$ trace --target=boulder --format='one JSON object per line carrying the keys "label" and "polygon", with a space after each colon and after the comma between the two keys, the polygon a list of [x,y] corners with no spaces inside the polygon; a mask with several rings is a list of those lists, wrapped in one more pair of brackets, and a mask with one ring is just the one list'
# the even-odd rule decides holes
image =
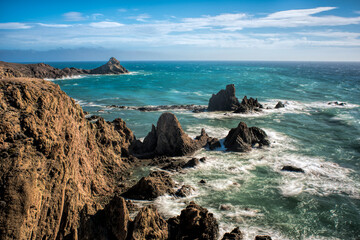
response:
{"label": "boulder", "polygon": [[260,147],[270,145],[270,143],[267,136],[265,132],[259,128],[255,127],[252,127],[248,128],[246,124],[244,122],[240,122],[236,129],[235,128],[231,129],[225,139],[224,144],[228,151],[244,152],[251,151],[252,147],[253,146],[257,145]]}
{"label": "boulder", "polygon": [[133,155],[140,158],[147,158],[157,156],[184,156],[193,154],[196,151],[205,146],[210,138],[203,129],[200,136],[196,137],[196,139],[191,139],[183,130],[178,120],[174,114],[170,113],[163,113],[159,118],[156,128],[153,125],[151,131],[145,138],[143,142],[138,140],[131,146],[131,150]]}
{"label": "boulder", "polygon": [[276,104],[275,108],[277,109],[279,108],[283,108],[286,106],[280,101]]}
{"label": "boulder", "polygon": [[258,101],[257,99],[252,98],[248,99],[247,96],[245,96],[239,106],[234,112],[235,113],[247,113],[255,111],[260,111],[263,107]]}
{"label": "boulder", "polygon": [[280,170],[284,171],[297,172],[303,173],[306,172],[302,169],[297,167],[286,165],[288,166],[282,166],[284,167]]}
{"label": "boulder", "polygon": [[222,239],[223,240],[243,240],[243,235],[239,228],[237,227],[234,229],[229,233],[225,233]]}
{"label": "boulder", "polygon": [[181,215],[168,221],[170,231],[169,234],[169,239],[192,239],[213,240],[218,238],[218,224],[215,218],[212,213],[209,213],[207,209],[202,207],[198,205],[193,202],[191,202],[185,209],[181,211]]}
{"label": "boulder", "polygon": [[146,239],[151,240],[164,240],[168,239],[168,225],[166,221],[161,217],[156,209],[153,205],[150,205],[141,209],[135,218],[132,224],[132,232],[127,239],[132,240]]}
{"label": "boulder", "polygon": [[235,95],[235,88],[234,84],[230,84],[228,85],[227,85],[225,90],[220,90],[217,94],[213,94],[209,101],[208,107],[208,111],[233,111],[237,109],[240,105],[239,101],[238,100]]}
{"label": "boulder", "polygon": [[129,199],[144,200],[152,200],[160,196],[165,194],[169,194],[173,195],[175,192],[174,190],[175,184],[168,174],[164,172],[160,171],[156,171],[149,174],[149,176],[141,178],[138,183],[137,183],[127,191],[121,195],[124,197]]}
{"label": "boulder", "polygon": [[175,196],[180,197],[185,197],[190,195],[193,190],[194,192],[194,190],[191,186],[187,185],[183,185],[181,188],[176,191]]}
{"label": "boulder", "polygon": [[215,138],[211,138],[213,139],[209,140],[207,146],[208,146],[210,150],[215,150],[213,149],[219,148],[221,147],[221,143],[220,143],[219,139]]}

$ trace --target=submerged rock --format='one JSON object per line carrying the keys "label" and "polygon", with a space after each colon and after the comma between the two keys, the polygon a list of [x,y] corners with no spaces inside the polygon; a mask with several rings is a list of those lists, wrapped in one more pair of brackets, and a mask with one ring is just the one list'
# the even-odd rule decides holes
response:
{"label": "submerged rock", "polygon": [[272,238],[270,236],[266,235],[259,235],[255,237],[255,240],[272,240]]}
{"label": "submerged rock", "polygon": [[212,240],[217,239],[219,230],[217,221],[211,212],[210,214],[207,209],[202,207],[198,205],[193,202],[191,202],[185,209],[181,211],[181,215],[177,217],[169,219],[168,223],[170,232],[169,233],[169,239],[193,239]]}
{"label": "submerged rock", "polygon": [[286,106],[280,101],[276,104],[275,109],[281,108],[284,108]]}
{"label": "submerged rock", "polygon": [[213,94],[209,101],[208,107],[208,111],[233,111],[237,109],[240,105],[240,104],[238,100],[235,95],[235,88],[234,84],[230,84],[228,85],[227,85],[225,90],[220,90],[217,94]]}
{"label": "submerged rock", "polygon": [[224,144],[228,151],[245,152],[249,151],[253,148],[251,147],[257,144],[258,144],[259,147],[270,145],[267,135],[262,129],[256,127],[252,127],[248,128],[246,124],[244,122],[240,122],[236,129],[235,128],[231,129],[225,139]]}
{"label": "submerged rock", "polygon": [[297,172],[304,173],[305,171],[303,169],[292,166],[286,165],[288,166],[282,166],[284,167],[280,170],[284,171]]}
{"label": "submerged rock", "polygon": [[201,148],[205,146],[210,139],[203,129],[200,135],[195,140],[190,138],[183,130],[178,120],[174,114],[170,113],[163,113],[160,117],[155,128],[154,124],[151,131],[145,138],[143,142],[138,140],[131,146],[132,152],[136,157],[145,158],[157,156],[183,156],[190,155]]}
{"label": "submerged rock", "polygon": [[237,227],[234,229],[229,233],[225,233],[222,239],[223,240],[243,240],[243,235],[239,228]]}
{"label": "submerged rock", "polygon": [[156,171],[149,174],[149,176],[141,178],[138,183],[137,183],[127,191],[121,195],[124,197],[129,199],[144,200],[152,200],[160,196],[165,194],[169,194],[174,195],[175,193],[174,189],[175,184],[168,174],[164,172],[160,171]]}
{"label": "submerged rock", "polygon": [[206,146],[208,146],[210,150],[215,150],[213,149],[219,148],[221,147],[221,143],[220,143],[219,139],[215,138],[212,138],[212,139],[208,141],[208,145]]}
{"label": "submerged rock", "polygon": [[193,190],[194,192],[194,188],[190,187],[192,186],[187,185],[183,185],[181,188],[176,191],[175,195],[178,197],[185,197],[190,195]]}

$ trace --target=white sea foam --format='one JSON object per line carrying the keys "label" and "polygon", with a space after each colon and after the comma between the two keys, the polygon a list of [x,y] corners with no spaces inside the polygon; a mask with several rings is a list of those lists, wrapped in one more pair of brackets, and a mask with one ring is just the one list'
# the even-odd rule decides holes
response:
{"label": "white sea foam", "polygon": [[66,80],[81,79],[86,77],[89,75],[76,75],[72,76],[65,76],[61,78],[51,79],[53,78],[44,78],[44,80],[51,81]]}
{"label": "white sea foam", "polygon": [[[75,99],[74,99],[77,104],[78,104],[82,107],[86,106],[95,107],[99,107],[103,108],[105,106],[98,104],[97,104],[93,102],[88,102],[83,100]],[[104,112],[107,109],[103,109]]]}

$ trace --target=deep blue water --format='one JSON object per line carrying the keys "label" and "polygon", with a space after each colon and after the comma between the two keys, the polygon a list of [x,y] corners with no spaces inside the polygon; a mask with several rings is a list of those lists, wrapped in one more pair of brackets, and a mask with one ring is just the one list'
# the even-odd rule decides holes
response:
{"label": "deep blue water", "polygon": [[[197,136],[204,127],[210,136],[224,138],[231,127],[236,127],[240,121],[245,121],[248,125],[263,128],[268,134],[272,143],[269,148],[253,150],[249,153],[236,153],[202,150],[195,155],[207,157],[207,162],[194,169],[173,176],[178,182],[192,185],[196,191],[185,199],[173,199],[168,196],[158,198],[155,202],[163,216],[172,216],[178,214],[188,201],[193,200],[212,211],[219,220],[222,232],[231,230],[235,226],[239,226],[245,234],[245,239],[254,239],[255,234],[270,234],[276,239],[358,239],[360,235],[360,63],[268,62],[121,62],[132,74],[113,76],[83,76],[73,79],[53,80],[69,95],[78,101],[85,111],[112,120],[118,117],[123,118],[139,139],[147,134],[162,112],[144,112],[116,109],[105,107],[111,105],[139,106],[152,105],[193,104],[207,105],[210,97],[228,84],[235,84],[237,97],[241,100],[244,95],[257,98],[264,106],[273,108],[279,99],[287,105],[284,109],[266,109],[261,113],[247,115],[216,113],[194,113],[187,111],[174,111],[186,132],[192,136]],[[105,62],[68,62],[66,63],[48,63],[55,67],[95,68]],[[305,169],[305,174],[290,173],[279,171],[283,165],[293,165]],[[225,211],[220,210],[220,204],[228,204],[232,209]],[[346,106],[328,105],[332,101],[345,102]],[[197,182],[205,178],[208,184],[202,185]]]}

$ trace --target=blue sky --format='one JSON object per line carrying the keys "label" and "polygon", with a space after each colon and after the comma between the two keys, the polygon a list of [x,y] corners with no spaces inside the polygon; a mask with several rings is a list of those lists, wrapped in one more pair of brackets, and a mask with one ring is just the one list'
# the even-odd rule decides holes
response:
{"label": "blue sky", "polygon": [[0,60],[11,61],[36,61],[105,60],[113,55],[122,60],[248,60],[341,61],[360,61],[360,0],[315,0],[291,1],[287,0],[219,1],[188,0],[178,1],[174,0],[160,1],[39,1],[13,1],[0,1]]}

